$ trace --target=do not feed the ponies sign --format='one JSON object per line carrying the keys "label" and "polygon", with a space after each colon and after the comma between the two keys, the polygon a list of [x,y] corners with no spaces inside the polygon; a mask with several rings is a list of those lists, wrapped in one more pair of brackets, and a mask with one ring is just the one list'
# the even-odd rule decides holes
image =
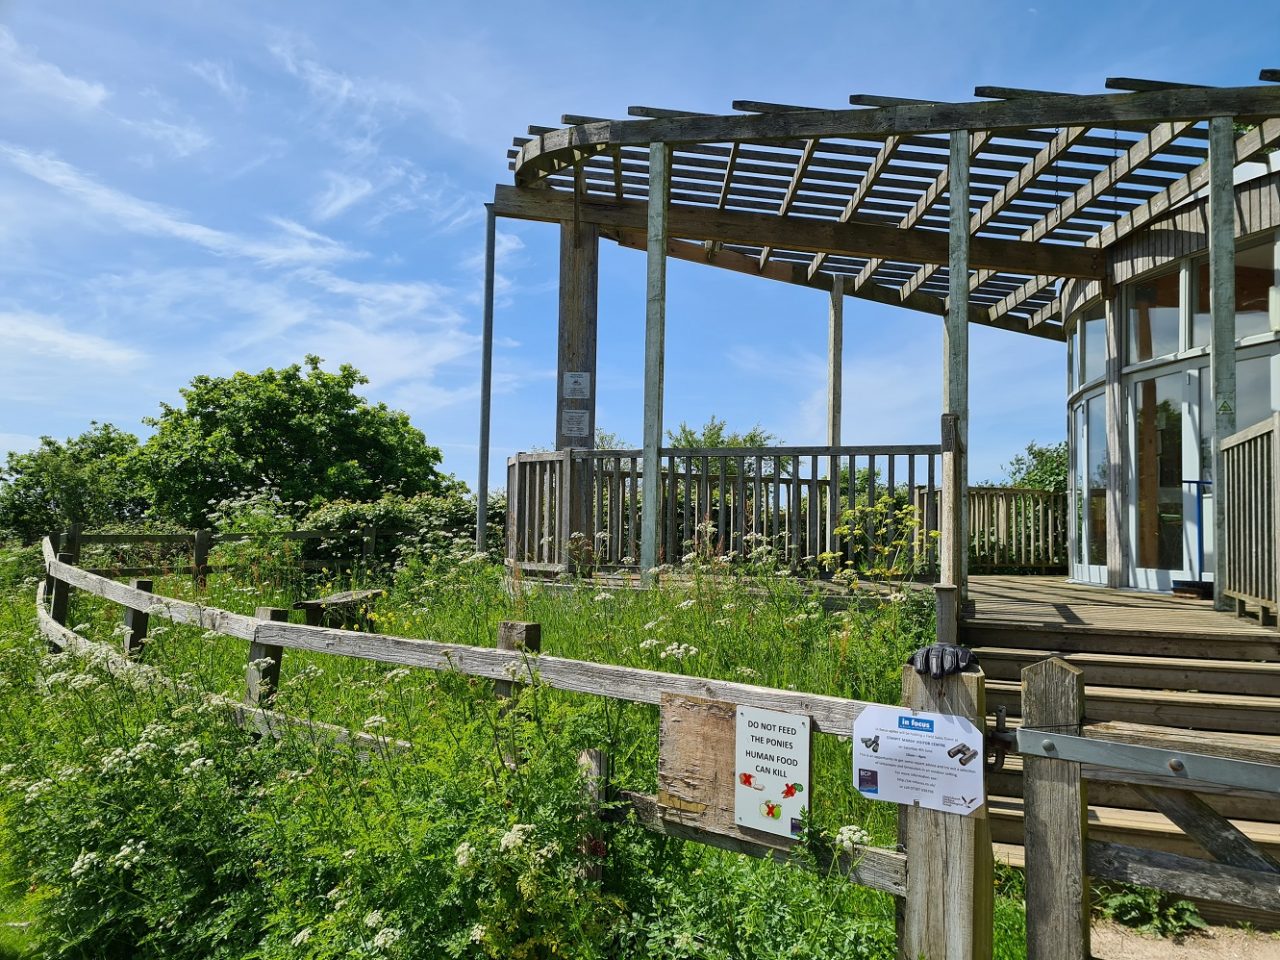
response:
{"label": "do not feed the ponies sign", "polygon": [[736,714],[735,761],[735,819],[738,826],[794,838],[800,834],[810,799],[810,718],[767,709],[739,706]]}

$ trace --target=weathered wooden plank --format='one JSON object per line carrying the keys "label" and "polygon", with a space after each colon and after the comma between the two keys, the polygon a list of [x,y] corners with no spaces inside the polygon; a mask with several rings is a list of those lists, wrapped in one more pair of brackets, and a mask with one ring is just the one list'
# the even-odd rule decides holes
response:
{"label": "weathered wooden plank", "polygon": [[1280,864],[1237,827],[1221,815],[1195,794],[1187,791],[1165,789],[1137,784],[1134,789],[1218,861],[1233,867],[1276,874],[1280,884]]}
{"label": "weathered wooden plank", "polygon": [[191,624],[243,639],[253,640],[259,622],[254,618],[142,591],[90,573],[61,560],[55,560],[47,569],[59,580],[64,581],[86,591],[134,609],[146,610],[154,615],[159,615],[176,622]]}
{"label": "weathered wooden plank", "polygon": [[[246,671],[246,681],[245,704],[251,708],[265,707],[269,705],[279,687],[283,651],[281,647],[250,641]],[[256,613],[257,619],[287,622],[290,613],[285,609],[266,607],[258,607]]]}
{"label": "weathered wooden plank", "polygon": [[[670,149],[666,144],[654,142],[650,147],[650,199],[645,212],[647,235],[646,323],[645,346],[643,444],[643,500],[652,506],[658,502],[663,413],[666,295],[666,260],[670,228]],[[658,510],[647,509],[643,512],[640,557],[640,569],[645,576],[658,565]]]}
{"label": "weathered wooden plank", "polygon": [[1096,879],[1119,881],[1167,891],[1184,896],[1214,900],[1262,910],[1280,911],[1280,876],[1211,862],[1168,852],[1136,848],[1121,844],[1090,841],[1087,850],[1088,872]]}
{"label": "weathered wooden plank", "polygon": [[[1235,265],[1235,201],[1233,175],[1235,157],[1233,125],[1231,116],[1214,116],[1209,123],[1209,255],[1211,294],[1212,334],[1210,344],[1210,364],[1213,392],[1215,437],[1228,437],[1236,432]],[[1213,497],[1214,544],[1227,544],[1227,496]],[[1212,479],[1218,489],[1225,487],[1221,444],[1212,444]],[[1226,599],[1223,595],[1223,578],[1215,577],[1215,605],[1220,609],[1226,608]]]}
{"label": "weathered wooden plank", "polygon": [[[1090,887],[1086,876],[1087,800],[1079,763],[1029,756],[1024,758],[1024,789],[1028,954],[1038,960],[1087,960],[1090,956]],[[1022,670],[1022,693],[1024,726],[1057,730],[1075,730],[1084,718],[1083,671],[1060,660],[1051,658]]]}
{"label": "weathered wooden plank", "polygon": [[[948,262],[947,238],[939,232],[912,227],[902,228],[866,221],[849,221],[675,205],[670,208],[669,236],[693,240],[766,245],[779,248],[852,256],[872,256],[895,261],[942,263]],[[501,216],[555,222],[571,217],[576,209],[582,222],[617,229],[643,230],[646,222],[646,203],[630,200],[620,202],[591,196],[578,201],[561,191],[524,189],[499,185],[495,190],[494,207]],[[1097,251],[1078,247],[976,237],[971,240],[971,259],[974,266],[1025,273],[1101,279],[1106,265]]]}

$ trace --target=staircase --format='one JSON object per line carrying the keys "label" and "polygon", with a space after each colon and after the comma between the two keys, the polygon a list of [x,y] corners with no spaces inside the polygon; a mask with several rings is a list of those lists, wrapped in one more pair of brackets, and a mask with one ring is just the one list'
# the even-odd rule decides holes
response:
{"label": "staircase", "polygon": [[[1280,633],[1212,610],[1208,603],[1071,585],[1044,578],[1000,578],[973,578],[974,614],[961,623],[960,640],[975,650],[987,678],[987,703],[990,714],[1003,705],[1013,727],[1020,716],[1020,672],[1023,667],[1053,655],[1083,670],[1087,724],[1092,734],[1195,752],[1240,756],[1280,764]],[[1124,783],[1135,778],[1125,771],[1086,766],[1090,838],[1209,858],[1208,854]],[[1021,867],[1023,822],[1021,760],[1014,755],[989,778],[989,816],[998,859]],[[1206,801],[1276,856],[1280,858],[1280,797],[1262,792],[1232,796],[1202,793]],[[1271,928],[1280,927],[1280,916],[1204,902],[1198,906],[1214,922],[1247,922]]]}

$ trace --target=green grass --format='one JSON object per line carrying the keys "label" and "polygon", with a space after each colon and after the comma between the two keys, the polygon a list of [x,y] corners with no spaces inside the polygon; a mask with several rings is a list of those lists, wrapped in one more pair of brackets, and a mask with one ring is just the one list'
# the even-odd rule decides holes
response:
{"label": "green grass", "polygon": [[[354,768],[342,754],[306,743],[254,744],[179,690],[141,691],[108,676],[86,693],[61,687],[38,696],[29,686],[58,668],[40,663],[31,639],[29,583],[0,601],[0,677],[23,695],[27,711],[0,711],[0,762],[20,763],[28,785],[60,767],[84,771],[47,787],[76,808],[51,836],[37,835],[29,808],[11,799],[5,809],[20,821],[0,825],[0,840],[14,836],[43,892],[62,885],[75,895],[34,902],[41,923],[85,923],[69,878],[70,865],[105,832],[116,850],[142,831],[158,838],[150,853],[160,874],[198,875],[209,902],[167,888],[103,895],[117,911],[110,956],[233,956],[230,933],[202,932],[201,953],[170,932],[151,945],[137,940],[160,906],[189,917],[192,931],[231,922],[261,940],[260,957],[360,955],[370,944],[354,906],[335,911],[326,893],[347,884],[406,916],[419,932],[371,955],[418,956],[428,943],[454,956],[595,956],[597,948],[635,957],[893,956],[893,899],[834,878],[653,837],[630,827],[600,827],[609,844],[605,884],[594,888],[572,872],[573,857],[551,856],[547,865],[514,864],[498,846],[502,831],[525,816],[564,853],[577,848],[573,757],[583,745],[608,748],[619,787],[653,791],[657,764],[657,709],[534,687],[508,716],[498,716],[485,682],[293,650],[285,651],[278,709],[414,742],[414,755]],[[513,598],[498,569],[484,564],[408,564],[373,613],[374,630],[453,643],[492,645],[502,619],[531,620],[543,625],[543,653],[883,702],[896,702],[905,655],[933,635],[929,605],[911,594],[833,614],[792,578],[706,570],[679,587],[650,591],[603,591],[589,583],[565,590],[533,586]],[[155,619],[144,661],[195,688],[240,697],[248,644]],[[864,800],[851,787],[848,740],[817,736],[812,777],[815,824],[829,832],[854,822],[886,846],[895,841],[895,808]],[[200,595],[184,576],[157,579],[156,591],[244,613],[355,584],[307,582],[269,561],[247,567],[237,576],[215,576]],[[202,741],[222,787],[190,796],[179,756],[147,760],[149,773],[96,774],[112,749],[129,750],[158,722]],[[997,957],[1025,956],[1021,892],[1006,879],[996,906]],[[119,607],[78,592],[69,622],[94,640],[118,643]],[[452,864],[462,836],[492,853],[474,876]],[[526,915],[505,900],[513,891],[540,904],[541,915]],[[264,917],[238,901],[240,891],[269,906]],[[501,758],[525,755],[526,766],[510,772]],[[593,904],[595,922],[581,915],[581,904]]]}

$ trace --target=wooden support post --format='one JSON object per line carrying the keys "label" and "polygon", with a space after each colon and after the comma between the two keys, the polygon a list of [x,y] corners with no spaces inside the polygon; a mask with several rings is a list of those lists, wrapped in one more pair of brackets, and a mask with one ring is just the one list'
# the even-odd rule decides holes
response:
{"label": "wooden support post", "polygon": [[[1118,588],[1128,585],[1128,550],[1125,532],[1124,488],[1126,448],[1124,437],[1123,393],[1121,379],[1121,370],[1124,364],[1124,347],[1121,303],[1118,294],[1106,298],[1105,332],[1106,350],[1105,375],[1105,401],[1106,441],[1108,468],[1106,472],[1106,532],[1107,582],[1109,587]],[[1081,509],[1087,509],[1087,502],[1082,504]],[[1078,456],[1085,456],[1083,449]]]}
{"label": "wooden support post", "polygon": [[[1086,873],[1087,799],[1080,763],[1027,755],[1024,759],[1023,788],[1024,792],[1028,955],[1035,960],[1087,960],[1090,956],[1090,887]],[[1022,669],[1022,706],[1024,727],[1076,734],[1084,716],[1084,673],[1077,667],[1053,657]]]}
{"label": "wooden support post", "polygon": [[832,447],[840,447],[841,439],[843,333],[843,310],[845,295],[845,282],[842,276],[833,276],[832,283],[829,314],[828,337],[827,435],[827,444]]}
{"label": "wooden support post", "polygon": [[[578,759],[579,765],[584,773],[583,787],[587,803],[589,817],[594,817],[598,815],[601,804],[605,801],[610,773],[608,756],[605,750],[590,748],[581,752]],[[583,841],[581,853],[584,861],[584,870],[588,879],[600,882],[603,878],[603,861],[607,851],[604,838],[595,834],[588,834]]]}
{"label": "wooden support post", "polygon": [[[55,555],[59,554],[61,550],[62,534],[56,531],[49,534],[48,537],[52,551]],[[45,581],[45,598],[52,598],[57,580],[47,571]]]}
{"label": "wooden support post", "polygon": [[[992,847],[985,807],[972,817],[915,807],[900,807],[900,840],[906,847],[908,862],[906,894],[898,940],[901,960],[989,960],[992,954],[994,887]],[[902,674],[903,707],[965,716],[981,730],[985,729],[985,682],[982,670],[973,670],[936,680],[921,676],[908,666]]]}
{"label": "wooden support post", "polygon": [[640,563],[642,577],[647,579],[658,564],[658,535],[661,510],[657,508],[660,492],[660,451],[662,442],[666,298],[666,263],[668,236],[668,207],[670,192],[670,147],[663,142],[650,145],[649,170],[649,197],[647,217],[647,253],[646,322],[644,392],[641,552]]}
{"label": "wooden support post", "polygon": [[[487,538],[492,387],[496,229],[496,218],[492,204],[486,204],[486,227],[482,335],[482,357],[477,492],[476,550],[479,554],[487,549]],[[514,493],[508,489],[508,498]]]}
{"label": "wooden support post", "polygon": [[[539,653],[541,648],[541,625],[537,623],[506,621],[501,621],[498,626],[497,649],[512,651],[520,650],[535,654]],[[495,694],[501,698],[508,698],[512,696],[519,683],[513,679],[509,680],[494,680]]]}
{"label": "wooden support post", "polygon": [[[268,706],[278,690],[283,647],[251,641],[248,656],[249,661],[246,670],[246,688],[245,705],[256,708]],[[289,611],[281,608],[259,607],[254,614],[258,619],[281,622],[288,622]]]}
{"label": "wooden support post", "polygon": [[[55,622],[66,627],[68,617],[70,590],[70,586],[65,580],[55,579],[51,596],[50,615]],[[59,552],[57,556],[58,561],[65,564],[74,564],[74,559],[70,552]]]}
{"label": "wooden support post", "polygon": [[[125,632],[123,638],[123,651],[126,656],[141,655],[146,642],[149,628],[149,613],[145,610],[139,610],[126,607],[123,616]],[[131,584],[134,589],[151,593],[154,586],[151,579],[134,579]]]}
{"label": "wooden support post", "polygon": [[958,600],[958,589],[952,584],[935,584],[936,642],[954,644],[958,643],[958,623],[959,619]]}
{"label": "wooden support post", "polygon": [[373,566],[376,556],[376,526],[365,526],[361,532],[361,556],[363,569],[367,573]]}
{"label": "wooden support post", "polygon": [[556,414],[556,449],[594,449],[596,403],[598,276],[599,226],[592,224],[577,224],[570,221],[561,223],[559,286],[559,315]]}
{"label": "wooden support post", "polygon": [[62,546],[63,551],[69,554],[73,559],[69,562],[75,565],[79,565],[81,557],[81,537],[84,525],[80,523],[72,523],[69,527],[65,541]]}
{"label": "wooden support post", "polygon": [[212,531],[208,529],[201,529],[194,532],[193,547],[193,573],[197,588],[201,590],[207,588],[208,568],[208,557],[212,539]]}
{"label": "wooden support post", "polygon": [[[1221,442],[1236,432],[1235,313],[1235,199],[1233,177],[1235,158],[1233,119],[1224,116],[1211,118],[1209,122],[1209,249],[1212,327],[1210,347],[1210,364],[1212,375],[1215,432],[1212,446],[1213,520],[1215,556],[1224,556],[1226,544],[1226,497]],[[1224,578],[1215,574],[1214,598],[1217,609],[1227,609],[1228,603],[1222,592]]]}
{"label": "wooden support post", "polygon": [[961,603],[967,598],[968,535],[968,479],[967,462],[969,403],[968,369],[969,365],[969,184],[970,132],[963,130],[950,134],[949,187],[950,224],[949,233],[949,289],[943,339],[943,414],[954,418],[949,439],[944,426],[943,452],[942,557],[941,582],[956,585]]}

